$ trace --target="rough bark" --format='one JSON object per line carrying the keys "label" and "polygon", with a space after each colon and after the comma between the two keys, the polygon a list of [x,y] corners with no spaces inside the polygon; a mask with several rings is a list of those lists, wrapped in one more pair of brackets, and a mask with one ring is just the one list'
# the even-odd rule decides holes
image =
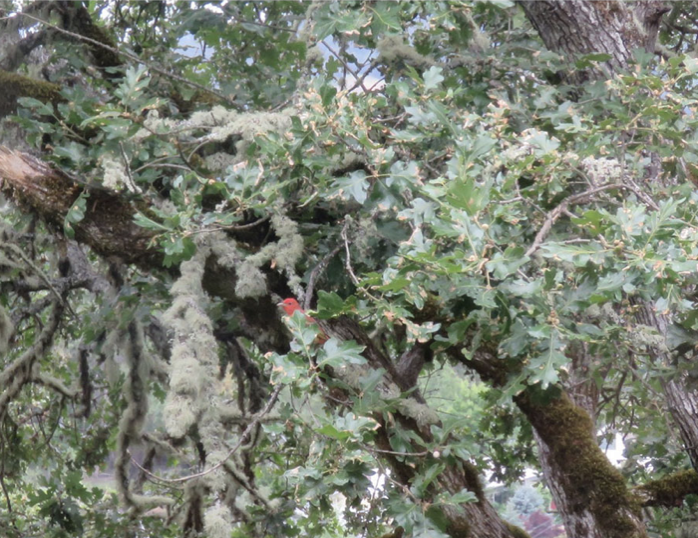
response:
{"label": "rough bark", "polygon": [[669,410],[675,423],[677,424],[684,447],[691,461],[694,470],[698,470],[698,396],[694,390],[688,388],[683,379],[674,379],[664,384],[664,392]]}
{"label": "rough bark", "polygon": [[594,425],[587,412],[573,403],[566,394],[555,395],[545,394],[533,389],[529,389],[516,397],[515,401],[534,427],[545,476],[560,510],[568,536],[583,538],[625,538],[646,536],[638,505],[628,488],[622,475],[611,463],[597,444]]}
{"label": "rough bark", "polygon": [[[562,397],[547,405],[536,404],[524,393],[516,402],[530,420],[535,430],[544,475],[556,503],[560,507],[568,536],[576,538],[596,537],[647,536],[639,515],[638,508],[617,470],[613,468],[596,444],[595,435],[589,415]],[[592,53],[609,54],[609,59],[601,64],[599,69],[575,73],[569,78],[574,82],[581,83],[592,78],[601,78],[628,67],[635,50],[642,48],[653,53],[660,19],[669,10],[661,1],[647,0],[631,3],[613,1],[603,2],[592,2],[581,0],[544,0],[533,2],[521,2],[524,11],[548,48],[573,58]],[[557,413],[560,420],[571,420],[575,417],[579,425],[571,426],[577,433],[571,437],[553,427]]]}
{"label": "rough bark", "polygon": [[66,216],[82,192],[89,195],[84,219],[74,225],[76,239],[90,246],[94,251],[107,258],[117,256],[127,263],[133,263],[144,267],[161,265],[161,255],[150,245],[156,233],[134,224],[133,219],[138,210],[148,211],[142,202],[132,202],[106,189],[81,184],[64,173],[40,160],[23,153],[11,151],[0,146],[0,170],[1,190],[19,206],[36,212],[49,224],[62,230]]}
{"label": "rough bark", "polygon": [[[698,471],[698,394],[687,380],[686,373],[679,373],[677,377],[661,382],[666,401],[667,407],[674,421],[677,425],[682,442],[694,469]],[[655,330],[666,339],[671,321],[666,315],[658,314],[653,305],[639,300],[634,300],[638,307],[636,318],[638,324],[647,326]],[[665,349],[655,349],[649,351],[657,362],[671,367],[672,361],[671,352]]]}
{"label": "rough bark", "polygon": [[563,53],[572,58],[587,54],[608,54],[611,58],[601,64],[603,71],[579,73],[573,78],[578,82],[603,75],[604,68],[609,73],[613,73],[628,66],[636,49],[643,48],[650,52],[654,51],[655,43],[661,17],[669,10],[662,1],[646,0],[635,2],[606,1],[592,2],[585,0],[541,0],[520,2],[529,20],[536,29],[546,46],[551,50]]}

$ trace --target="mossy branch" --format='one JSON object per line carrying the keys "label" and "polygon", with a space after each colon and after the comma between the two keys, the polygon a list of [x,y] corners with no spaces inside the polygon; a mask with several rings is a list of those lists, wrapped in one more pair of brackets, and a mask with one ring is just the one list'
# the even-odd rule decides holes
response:
{"label": "mossy branch", "polygon": [[17,105],[17,99],[24,97],[30,97],[43,102],[57,103],[64,100],[60,93],[61,89],[59,85],[43,81],[33,79],[22,75],[0,70],[0,88],[2,88],[2,93],[0,96],[0,118],[6,116],[15,112]]}
{"label": "mossy branch", "polygon": [[698,494],[698,474],[694,469],[689,469],[672,474],[637,487],[633,491],[639,498],[643,506],[658,506],[673,507],[680,506],[687,495],[692,494]]}

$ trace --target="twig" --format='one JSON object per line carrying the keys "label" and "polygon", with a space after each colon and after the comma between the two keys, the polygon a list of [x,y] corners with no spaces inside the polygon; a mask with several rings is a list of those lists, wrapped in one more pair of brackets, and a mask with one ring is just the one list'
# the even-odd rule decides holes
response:
{"label": "twig", "polygon": [[184,235],[193,235],[201,233],[210,233],[218,231],[226,230],[233,231],[241,231],[253,228],[269,220],[270,216],[265,217],[261,218],[254,222],[240,225],[235,224],[227,225],[221,225],[214,227],[205,228],[198,230],[187,231]]}
{"label": "twig", "polygon": [[659,210],[659,206],[655,203],[653,199],[641,190],[639,186],[627,175],[623,178],[624,182],[623,187],[631,191],[649,207],[657,212]]}
{"label": "twig", "polygon": [[170,484],[175,484],[203,477],[222,467],[225,463],[243,444],[248,436],[264,416],[269,413],[276,402],[281,391],[286,386],[280,383],[274,390],[267,404],[263,410],[259,412],[244,430],[235,446],[218,463],[202,472],[174,479],[167,479],[159,477],[141,466],[131,457],[132,462],[144,473],[150,477],[163,483]]}
{"label": "twig", "polygon": [[359,446],[370,452],[400,456],[404,456],[425,457],[431,453],[431,451],[427,450],[420,452],[402,452],[386,450],[371,447],[362,443],[359,443]]}
{"label": "twig", "polygon": [[309,310],[314,291],[315,284],[320,275],[326,270],[327,266],[331,260],[341,249],[343,245],[339,245],[330,252],[324,256],[322,260],[315,266],[310,275],[308,285],[307,284],[304,300],[304,309]]}
{"label": "twig", "polygon": [[123,144],[119,141],[119,146],[124,165],[129,183],[127,187],[129,191],[139,194],[143,192],[136,184],[133,177],[130,166],[130,162],[125,151]]}
{"label": "twig", "polygon": [[526,252],[524,256],[529,256],[535,252],[541,245],[549,233],[553,225],[560,216],[567,211],[567,207],[571,204],[580,202],[587,199],[598,192],[615,188],[622,188],[624,185],[614,184],[606,184],[588,190],[578,194],[572,195],[563,200],[559,205],[549,212],[545,221],[536,236],[533,243]]}
{"label": "twig", "polygon": [[348,65],[348,64],[340,54],[324,41],[320,43],[326,48],[341,62],[345,69],[347,71],[353,76],[355,81],[361,81],[360,84],[361,89],[366,93],[369,92],[363,84],[364,77],[360,77],[358,73]]}
{"label": "twig", "polygon": [[7,508],[8,515],[10,516],[12,522],[12,526],[17,529],[14,512],[13,511],[11,502],[4,479],[4,459],[3,464],[0,474],[0,483],[4,495],[6,500]]}
{"label": "twig", "polygon": [[362,287],[360,282],[353,270],[351,263],[351,256],[349,246],[352,241],[348,238],[347,231],[348,221],[345,223],[341,233],[341,237],[344,241],[345,253],[346,251],[345,267],[350,276],[350,278],[357,288],[373,300],[377,302],[380,300],[372,295],[367,289]]}
{"label": "twig", "polygon": [[346,222],[341,232],[341,236],[344,241],[345,253],[346,251],[345,267],[351,279],[355,286],[360,287],[360,282],[353,270],[351,263],[351,256],[349,246],[351,242],[348,238],[347,233],[347,224]]}
{"label": "twig", "polygon": [[120,56],[127,58],[137,63],[144,65],[151,70],[164,76],[191,86],[221,99],[240,112],[243,108],[241,105],[228,97],[207,87],[165,70],[154,65],[150,62],[144,60],[135,55],[123,51],[94,39],[66,30],[50,23],[38,17],[35,17],[26,13],[18,13],[18,15],[28,18],[66,35],[102,48]]}

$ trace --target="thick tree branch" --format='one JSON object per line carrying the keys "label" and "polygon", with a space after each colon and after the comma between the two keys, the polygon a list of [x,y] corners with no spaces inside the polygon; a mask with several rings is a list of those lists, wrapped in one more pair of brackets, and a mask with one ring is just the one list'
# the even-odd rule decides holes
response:
{"label": "thick tree branch", "polygon": [[121,258],[124,262],[146,267],[161,266],[162,255],[149,247],[156,234],[133,223],[134,217],[139,210],[147,212],[148,208],[144,202],[130,201],[106,189],[80,184],[61,171],[27,154],[12,151],[0,145],[0,170],[1,190],[22,207],[35,212],[51,225],[59,229],[63,228],[66,215],[81,194],[89,194],[84,220],[73,224],[76,239],[89,246],[96,252],[107,258],[114,256]]}
{"label": "thick tree branch", "polygon": [[655,506],[676,507],[681,505],[685,497],[690,494],[698,494],[698,474],[695,470],[691,469],[678,472],[635,488],[634,492],[641,500],[643,506]]}
{"label": "thick tree branch", "polygon": [[3,91],[0,95],[0,118],[6,116],[15,112],[17,105],[17,99],[24,97],[30,97],[45,102],[50,102],[55,103],[63,101],[63,97],[60,94],[60,86],[50,83],[29,78],[22,75],[12,73],[0,70],[0,87]]}
{"label": "thick tree branch", "polygon": [[27,56],[35,49],[45,43],[48,34],[48,30],[42,30],[30,34],[20,40],[9,50],[4,51],[4,57],[0,64],[0,70],[11,72],[16,70],[22,63]]}

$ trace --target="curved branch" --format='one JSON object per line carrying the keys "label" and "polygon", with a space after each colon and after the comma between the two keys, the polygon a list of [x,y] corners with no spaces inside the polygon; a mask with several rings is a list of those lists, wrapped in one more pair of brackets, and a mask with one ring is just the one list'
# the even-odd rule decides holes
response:
{"label": "curved branch", "polygon": [[45,43],[48,35],[48,30],[42,30],[28,35],[13,45],[10,50],[5,51],[5,56],[0,63],[0,70],[9,71],[15,71],[21,64],[26,57],[35,49]]}
{"label": "curved branch", "polygon": [[16,109],[18,99],[24,97],[30,97],[45,102],[57,103],[64,100],[60,93],[61,88],[58,85],[48,82],[37,80],[17,74],[2,70],[0,70],[0,88],[2,88],[2,93],[0,96],[0,118],[13,113]]}
{"label": "curved branch", "polygon": [[8,404],[20,391],[27,382],[31,380],[33,366],[35,361],[44,354],[51,344],[60,323],[65,308],[64,301],[53,300],[54,307],[49,319],[39,336],[35,344],[3,370],[0,376],[0,386],[3,390],[0,394],[0,418],[4,415]]}

